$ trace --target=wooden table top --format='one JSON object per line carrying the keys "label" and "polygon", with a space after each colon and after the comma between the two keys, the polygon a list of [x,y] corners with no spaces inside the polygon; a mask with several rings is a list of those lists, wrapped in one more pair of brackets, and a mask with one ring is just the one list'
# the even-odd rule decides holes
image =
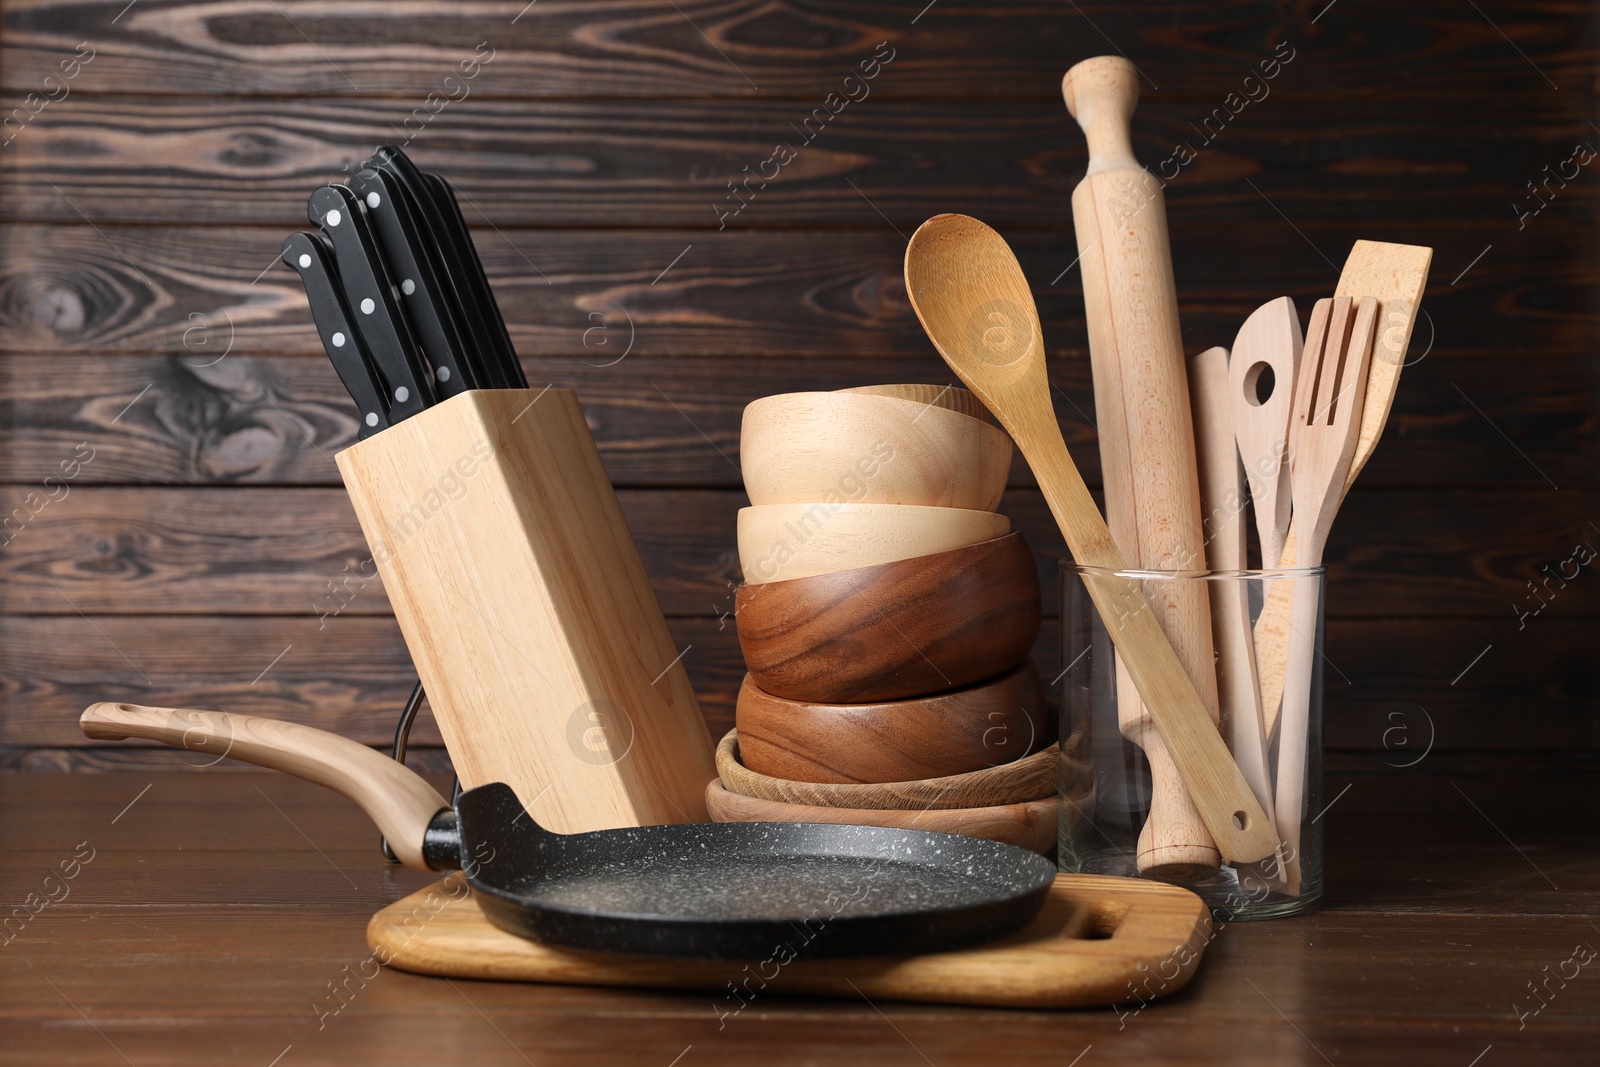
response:
{"label": "wooden table top", "polygon": [[[430,877],[383,863],[372,826],[343,798],[283,776],[254,773],[0,776],[5,825],[0,901],[12,918],[0,947],[0,1060],[12,1064],[519,1064],[637,1064],[690,1067],[713,1063],[1056,1064],[1162,1063],[1479,1065],[1596,1062],[1600,1017],[1600,925],[1600,835],[1592,766],[1550,770],[1448,766],[1438,754],[1422,768],[1378,774],[1356,766],[1330,769],[1328,818],[1330,884],[1324,908],[1300,919],[1222,927],[1192,985],[1141,1010],[1015,1011],[765,997],[720,1027],[707,995],[445,980],[385,970],[368,981],[345,981],[371,956],[362,936],[370,913],[427,883]],[[61,898],[30,915],[28,894]]]}

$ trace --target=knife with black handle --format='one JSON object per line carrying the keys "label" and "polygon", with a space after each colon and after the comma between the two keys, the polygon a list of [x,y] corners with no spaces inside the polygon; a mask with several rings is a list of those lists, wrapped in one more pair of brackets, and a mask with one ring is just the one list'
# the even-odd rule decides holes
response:
{"label": "knife with black handle", "polygon": [[435,392],[441,397],[449,397],[478,386],[478,375],[446,287],[450,284],[435,269],[434,240],[417,217],[409,193],[394,176],[374,169],[361,169],[350,179],[350,188],[362,202],[376,231],[393,280],[398,284],[402,305],[433,371]]}
{"label": "knife with black handle", "polygon": [[479,386],[486,388],[510,388],[516,381],[505,373],[505,358],[501,353],[503,325],[497,331],[498,311],[490,292],[485,303],[486,289],[479,280],[474,251],[462,245],[461,232],[437,200],[433,182],[403,152],[392,145],[378,147],[371,160],[373,167],[395,178],[407,192],[431,238],[432,249],[439,272],[445,277],[465,336],[470,340]]}
{"label": "knife with black handle", "polygon": [[428,370],[399,303],[399,293],[392,281],[364,205],[348,187],[330,184],[315,191],[308,202],[308,216],[323,230],[333,245],[338,276],[355,328],[385,382],[391,424],[418,413],[434,401]]}
{"label": "knife with black handle", "polygon": [[453,231],[454,242],[470,287],[475,291],[491,341],[493,354],[498,363],[499,375],[509,388],[527,388],[527,382],[489,282],[451,185],[437,174],[425,174],[424,178],[431,187],[436,205],[448,228]]}
{"label": "knife with black handle", "polygon": [[288,237],[282,247],[283,260],[300,273],[314,320],[330,360],[358,409],[359,417],[358,439],[365,439],[390,424],[383,383],[369,362],[358,333],[353,329],[334,266],[331,248],[322,234],[299,232]]}
{"label": "knife with black handle", "polygon": [[379,147],[372,159],[373,167],[394,178],[404,190],[431,239],[430,248],[438,273],[444,281],[464,337],[468,339],[479,388],[504,387],[506,383],[499,371],[500,362],[496,357],[496,343],[470,276],[458,253],[456,234],[436,206],[432,189],[426,177],[401,150],[388,145]]}

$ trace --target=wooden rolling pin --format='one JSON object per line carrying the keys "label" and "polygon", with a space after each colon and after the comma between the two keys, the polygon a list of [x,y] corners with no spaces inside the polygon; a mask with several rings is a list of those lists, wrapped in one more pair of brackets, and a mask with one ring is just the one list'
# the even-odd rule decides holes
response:
{"label": "wooden rolling pin", "polygon": [[[1194,437],[1161,184],[1137,163],[1131,147],[1130,120],[1138,100],[1138,74],[1131,63],[1120,57],[1098,57],[1076,64],[1062,79],[1066,107],[1086,133],[1090,165],[1072,198],[1087,318],[1108,526],[1117,546],[1134,567],[1161,570],[1203,570],[1206,566]],[[1119,658],[1117,670],[1120,725],[1125,736],[1144,749],[1152,772],[1152,807],[1139,841],[1137,865],[1147,876],[1189,882],[1218,867],[1220,858]],[[1147,590],[1160,622],[1214,722],[1218,706],[1209,602],[1201,583],[1150,582]]]}

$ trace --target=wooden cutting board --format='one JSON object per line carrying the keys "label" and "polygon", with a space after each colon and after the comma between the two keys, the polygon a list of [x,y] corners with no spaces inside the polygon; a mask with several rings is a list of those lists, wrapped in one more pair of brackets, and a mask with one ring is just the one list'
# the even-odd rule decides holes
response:
{"label": "wooden cutting board", "polygon": [[780,962],[784,953],[759,961],[687,961],[597,953],[537,944],[497,929],[482,916],[459,872],[376,913],[368,924],[367,939],[379,961],[406,971],[451,977],[572,984],[708,990],[719,1016],[736,1013],[757,994],[823,996],[1029,1008],[1071,1008],[1150,1000],[1177,991],[1190,980],[1211,937],[1211,919],[1201,900],[1187,890],[1151,881],[1058,873],[1043,910],[1029,926],[1013,936],[975,948],[922,956]]}

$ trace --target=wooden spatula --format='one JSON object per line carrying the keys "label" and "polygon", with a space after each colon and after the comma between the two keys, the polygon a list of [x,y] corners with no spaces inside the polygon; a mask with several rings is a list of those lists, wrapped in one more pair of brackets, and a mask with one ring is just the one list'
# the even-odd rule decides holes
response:
{"label": "wooden spatula", "polygon": [[[1346,494],[1375,449],[1383,431],[1395,395],[1414,324],[1416,310],[1426,284],[1432,253],[1432,248],[1361,240],[1355,243],[1345,263],[1334,297],[1374,296],[1378,302],[1378,320],[1357,445],[1343,489]],[[1255,627],[1257,665],[1268,737],[1274,736],[1284,684],[1289,633],[1291,581],[1275,582]],[[1294,519],[1277,566],[1288,570],[1298,565],[1297,537],[1298,519]]]}
{"label": "wooden spatula", "polygon": [[1288,437],[1293,409],[1292,400],[1302,352],[1302,334],[1292,298],[1282,296],[1258,308],[1245,320],[1236,337],[1228,365],[1228,411],[1254,507],[1264,569],[1278,566],[1290,521],[1291,496],[1287,478]]}
{"label": "wooden spatula", "polygon": [[[1296,387],[1296,410],[1291,432],[1293,502],[1301,565],[1319,565],[1331,525],[1342,499],[1359,438],[1374,325],[1378,311],[1377,299],[1367,296],[1355,302],[1346,297],[1319,301],[1313,310],[1300,379]],[[1303,589],[1293,597],[1289,650],[1281,719],[1275,796],[1278,828],[1286,847],[1285,874],[1289,893],[1299,894],[1301,870],[1299,844],[1305,782],[1311,684],[1316,653],[1318,600]]]}
{"label": "wooden spatula", "polygon": [[[926,331],[945,361],[1001,422],[1024,454],[1077,563],[1106,572],[1121,572],[1127,566],[1067,450],[1051,407],[1039,319],[1027,281],[1011,250],[997,233],[974,218],[946,213],[926,221],[912,237],[905,255],[907,295]],[[1278,842],[1269,819],[1229,754],[1200,697],[1136,580],[1107,575],[1086,581],[1086,586],[1138,691],[1145,702],[1182,781],[1222,855],[1234,862],[1254,862],[1273,854]]]}
{"label": "wooden spatula", "polygon": [[[1246,531],[1242,512],[1244,490],[1230,409],[1232,369],[1228,350],[1220,347],[1207,350],[1189,360],[1188,371],[1209,569],[1214,572],[1243,571],[1246,565]],[[1270,813],[1273,803],[1255,664],[1248,598],[1250,589],[1242,581],[1207,580],[1217,661],[1217,676],[1221,716],[1221,733],[1256,797]]]}

